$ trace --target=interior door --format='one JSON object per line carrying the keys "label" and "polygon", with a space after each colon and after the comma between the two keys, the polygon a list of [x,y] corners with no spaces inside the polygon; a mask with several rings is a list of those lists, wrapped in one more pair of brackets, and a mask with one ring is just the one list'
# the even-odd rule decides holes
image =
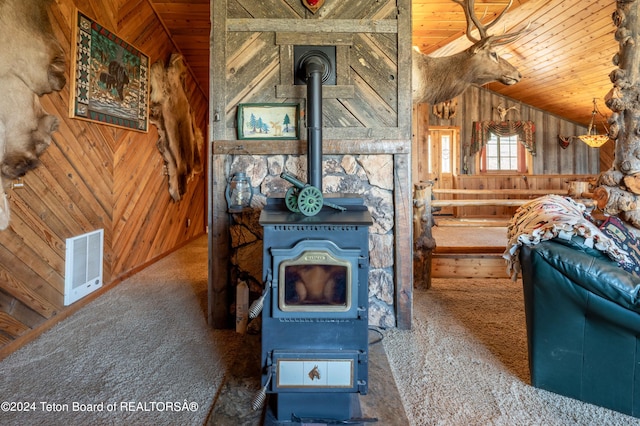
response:
{"label": "interior door", "polygon": [[[429,167],[428,175],[430,180],[434,181],[434,188],[446,189],[450,189],[454,188],[454,180],[457,173],[456,167],[457,163],[457,150],[459,130],[456,128],[445,128],[431,127],[429,130],[429,157],[428,161]],[[448,214],[453,215],[455,210],[451,207],[443,207],[439,214]],[[452,199],[455,197],[451,194],[438,194],[434,197],[438,199]]]}

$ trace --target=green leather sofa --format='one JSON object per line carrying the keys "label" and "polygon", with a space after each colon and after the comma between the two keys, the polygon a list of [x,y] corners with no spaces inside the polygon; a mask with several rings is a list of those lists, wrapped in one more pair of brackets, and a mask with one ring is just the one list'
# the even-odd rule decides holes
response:
{"label": "green leather sofa", "polygon": [[557,238],[531,246],[522,245],[519,257],[522,270],[531,382],[533,386],[640,418],[640,294],[640,279],[620,268],[603,253],[580,244],[574,236],[574,241],[564,241]]}

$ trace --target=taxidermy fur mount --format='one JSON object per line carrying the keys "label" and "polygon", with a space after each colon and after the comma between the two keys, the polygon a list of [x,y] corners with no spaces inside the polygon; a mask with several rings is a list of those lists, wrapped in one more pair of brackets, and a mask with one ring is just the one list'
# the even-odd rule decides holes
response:
{"label": "taxidermy fur mount", "polygon": [[187,70],[182,55],[175,53],[170,56],[166,69],[162,60],[155,62],[150,69],[150,122],[157,127],[159,138],[157,142],[157,146],[164,159],[169,182],[169,193],[174,201],[179,201],[185,193],[188,181],[195,175],[202,172],[202,162],[201,155],[203,144],[203,136],[201,130],[196,126],[194,114],[190,106],[185,92],[184,83]]}
{"label": "taxidermy fur mount", "polygon": [[50,0],[1,0],[0,5],[0,84],[2,91],[0,98],[0,231],[9,227],[10,213],[6,190],[11,187],[11,181],[22,176],[39,165],[39,158],[52,141],[51,134],[58,129],[58,118],[45,112],[40,103],[39,97],[45,94],[61,90],[66,83],[66,60],[63,49],[54,35],[48,15]]}

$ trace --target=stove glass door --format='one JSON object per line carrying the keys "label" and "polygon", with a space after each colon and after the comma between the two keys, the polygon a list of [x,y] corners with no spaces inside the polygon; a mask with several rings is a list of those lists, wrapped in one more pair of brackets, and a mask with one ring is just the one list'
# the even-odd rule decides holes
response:
{"label": "stove glass door", "polygon": [[285,312],[344,312],[349,310],[352,304],[351,289],[351,262],[335,258],[328,251],[304,251],[298,258],[281,262],[279,270],[279,308]]}

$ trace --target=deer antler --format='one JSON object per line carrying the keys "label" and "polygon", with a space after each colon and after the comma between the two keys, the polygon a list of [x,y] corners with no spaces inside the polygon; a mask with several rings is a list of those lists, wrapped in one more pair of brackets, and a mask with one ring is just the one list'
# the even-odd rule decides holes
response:
{"label": "deer antler", "polygon": [[[471,84],[483,85],[497,80],[504,85],[512,85],[521,80],[522,76],[518,70],[505,59],[500,57],[492,48],[496,43],[505,44],[517,38],[524,30],[515,33],[496,36],[489,36],[487,30],[497,23],[505,14],[513,1],[508,0],[508,6],[500,13],[496,13],[496,18],[484,26],[481,21],[487,20],[483,17],[478,18],[473,11],[475,2],[471,0],[452,0],[463,7],[467,23],[467,37],[473,42],[472,46],[466,47],[460,52],[453,55],[442,57],[430,57],[419,52],[413,53],[413,65],[412,81],[413,99],[415,103],[429,103],[433,105],[452,99],[461,94]],[[474,26],[479,31],[480,40],[475,33]]]}
{"label": "deer antler", "polygon": [[508,44],[513,42],[518,39],[526,33],[529,29],[531,25],[531,21],[529,21],[526,27],[512,33],[504,33],[506,34],[488,36],[486,40],[485,44],[489,43],[493,46],[499,46]]}
{"label": "deer antler", "polygon": [[[531,22],[525,28],[515,32],[499,35],[488,35],[488,30],[499,22],[512,5],[513,0],[510,0],[506,6],[494,20],[485,25],[477,17],[474,11],[475,0],[451,0],[463,7],[467,23],[466,35],[468,39],[474,43],[478,43],[482,42],[483,46],[488,44],[495,46],[504,45],[513,42],[529,29]],[[480,40],[471,34],[475,26],[480,36]]]}
{"label": "deer antler", "polygon": [[500,103],[496,108],[499,114],[500,118],[501,121],[505,121],[506,116],[509,111],[514,110],[518,112],[519,112],[519,110],[517,106],[513,106],[508,108],[504,107],[502,103]]}

